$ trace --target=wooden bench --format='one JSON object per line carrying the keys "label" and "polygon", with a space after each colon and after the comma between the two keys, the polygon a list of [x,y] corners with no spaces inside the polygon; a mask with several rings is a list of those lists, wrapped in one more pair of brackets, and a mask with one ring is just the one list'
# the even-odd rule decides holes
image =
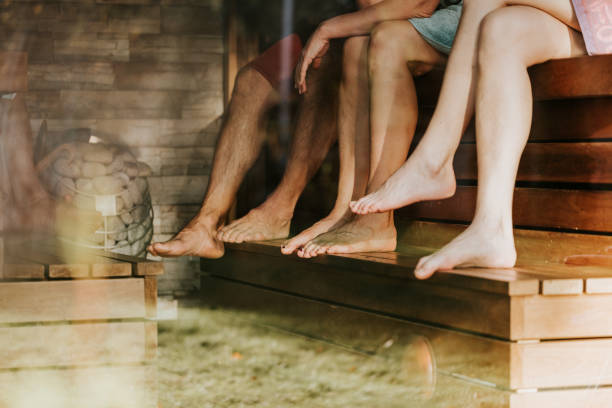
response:
{"label": "wooden bench", "polygon": [[[414,280],[413,271],[419,258],[441,247],[461,232],[471,220],[475,206],[476,178],[475,140],[472,126],[464,136],[454,161],[459,188],[451,199],[417,204],[396,212],[399,239],[397,252],[320,257],[307,260],[280,255],[279,242],[227,245],[227,256],[217,261],[202,260],[204,297],[221,304],[253,307],[281,302],[275,312],[316,308],[325,316],[338,308],[363,319],[363,323],[395,318],[406,333],[420,333],[431,339],[438,362],[450,374],[487,382],[510,390],[511,395],[498,406],[578,407],[586,387],[612,384],[612,368],[605,357],[612,353],[612,55],[552,61],[530,69],[535,99],[532,132],[520,165],[514,201],[514,216],[518,262],[516,268],[500,270],[468,268],[439,273],[427,281]],[[434,107],[442,76],[436,71],[418,80],[422,119],[417,130],[422,133]],[[341,322],[336,321],[335,328],[322,331],[320,321],[309,332],[331,340],[339,337]],[[612,406],[612,395],[601,389],[594,393],[597,406]],[[314,187],[302,201],[321,202],[321,190]],[[541,390],[525,400],[524,390]],[[566,387],[579,387],[557,393],[549,390]],[[492,365],[500,368],[500,375],[490,372]],[[456,343],[460,353],[450,353]],[[480,361],[475,367],[467,362]]]}
{"label": "wooden bench", "polygon": [[[0,239],[0,405],[12,406],[17,401],[26,401],[30,391],[55,407],[76,404],[80,406],[104,406],[157,407],[157,397],[155,384],[156,370],[154,363],[157,353],[157,324],[155,320],[157,304],[157,276],[163,273],[163,263],[100,251],[84,250],[51,238],[9,237],[5,234]],[[91,395],[96,395],[96,403],[91,405]]]}

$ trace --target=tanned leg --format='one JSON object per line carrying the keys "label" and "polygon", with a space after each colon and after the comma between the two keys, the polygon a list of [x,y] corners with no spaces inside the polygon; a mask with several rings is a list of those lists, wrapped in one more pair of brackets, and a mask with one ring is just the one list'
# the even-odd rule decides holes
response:
{"label": "tanned leg", "polygon": [[211,258],[221,257],[224,252],[223,243],[216,238],[217,230],[229,210],[243,178],[256,159],[264,140],[263,132],[260,132],[267,111],[278,102],[278,94],[266,79],[254,69],[247,67],[240,71],[236,83],[228,110],[227,117],[217,144],[208,188],[201,209],[194,219],[173,239],[164,243],[154,243],[147,248],[154,255],[169,257],[189,255]]}
{"label": "tanned leg", "polygon": [[[513,239],[512,202],[515,180],[520,158],[530,131],[532,108],[532,96],[527,67],[554,58],[563,58],[585,54],[584,45],[580,34],[546,12],[535,8],[519,6],[513,6],[499,10],[488,15],[483,22],[479,50],[479,73],[476,96],[476,124],[479,177],[476,214],[469,228],[437,253],[420,261],[415,273],[418,278],[427,278],[439,269],[450,269],[458,265],[489,267],[513,267],[516,259],[516,252]],[[572,6],[569,0],[557,0],[559,4],[563,2],[570,12]]]}
{"label": "tanned leg", "polygon": [[310,240],[344,222],[344,217],[350,217],[350,211],[348,205],[351,199],[359,196],[365,192],[369,167],[368,157],[369,153],[369,114],[367,69],[367,50],[369,41],[369,37],[352,37],[345,42],[342,65],[343,73],[339,93],[338,122],[338,136],[340,159],[340,164],[338,192],[334,207],[329,215],[287,242],[285,246],[281,249],[284,254],[289,254],[298,250],[298,255],[305,257],[313,256],[304,247]]}
{"label": "tanned leg", "polygon": [[386,181],[382,187],[375,192],[350,205],[353,211],[361,214],[386,211],[408,205],[418,201],[448,198],[453,195],[456,187],[452,161],[463,131],[469,122],[474,110],[474,92],[477,55],[477,46],[481,20],[489,13],[508,4],[516,4],[536,7],[549,13],[562,21],[569,22],[573,17],[573,9],[567,6],[568,0],[471,0],[464,2],[463,12],[455,41],[448,62],[438,104],[428,128],[420,144],[405,164]]}
{"label": "tanned leg", "polygon": [[[370,110],[371,124],[370,129],[371,141],[368,192],[376,190],[405,160],[416,126],[418,115],[416,92],[412,75],[426,73],[436,64],[443,64],[445,57],[429,45],[408,21],[394,21],[381,24],[372,32],[369,53]],[[393,212],[389,211],[381,214],[356,215],[347,220],[345,224],[315,239],[305,247],[313,254],[332,253],[330,254],[376,251],[392,251],[396,245],[396,231],[393,220]]]}
{"label": "tanned leg", "polygon": [[311,70],[308,80],[310,89],[302,98],[298,112],[295,130],[285,172],[279,185],[263,204],[252,210],[245,216],[222,228],[217,235],[218,239],[227,242],[239,242],[285,238],[289,235],[290,223],[299,197],[310,180],[322,163],[337,135],[336,118],[338,93],[337,84],[340,77],[339,58],[331,52],[319,68]]}

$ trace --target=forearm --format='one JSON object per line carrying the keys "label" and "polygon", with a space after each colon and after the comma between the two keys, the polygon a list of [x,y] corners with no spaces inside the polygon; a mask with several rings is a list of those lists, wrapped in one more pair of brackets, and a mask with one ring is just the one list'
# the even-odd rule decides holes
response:
{"label": "forearm", "polygon": [[339,38],[368,34],[376,24],[390,20],[402,20],[417,17],[427,17],[431,15],[439,3],[439,0],[385,0],[368,7],[364,8],[358,11],[338,16],[328,20],[322,23],[319,29],[322,35],[328,39]]}

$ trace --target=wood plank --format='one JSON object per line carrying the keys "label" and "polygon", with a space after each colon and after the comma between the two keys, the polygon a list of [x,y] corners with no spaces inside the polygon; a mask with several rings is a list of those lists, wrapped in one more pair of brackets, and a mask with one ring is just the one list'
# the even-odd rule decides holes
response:
{"label": "wood plank", "polygon": [[535,103],[534,108],[533,120],[530,138],[531,141],[558,140],[605,139],[612,137],[612,124],[609,119],[612,109],[612,102],[609,97],[600,97],[576,100],[558,100]]}
{"label": "wood plank", "polygon": [[[514,234],[518,257],[517,266],[532,265],[536,263],[564,263],[567,257],[578,254],[605,254],[606,248],[612,247],[612,236],[606,235],[583,234],[548,231],[540,231],[520,229],[515,229]],[[432,250],[438,249],[445,245],[466,229],[465,225],[416,221],[397,223],[399,233],[397,250],[401,252],[413,247],[423,247]]]}
{"label": "wood plank", "polygon": [[585,280],[585,292],[588,294],[612,294],[612,278],[590,278]]}
{"label": "wood plank", "polygon": [[83,280],[61,281],[0,283],[0,323],[38,322],[109,319],[140,318],[145,317],[145,298],[144,281],[140,278],[128,278],[117,280]]}
{"label": "wood plank", "polygon": [[[521,159],[516,181],[571,183],[612,183],[612,159],[612,142],[594,142],[592,143],[528,143]],[[454,161],[454,167],[457,179],[466,180],[477,180],[477,173],[476,146],[472,144],[461,144],[458,149]]]}
{"label": "wood plank", "polygon": [[612,58],[609,54],[599,56],[589,56],[554,60],[534,66],[529,69],[530,78],[533,84],[533,91],[535,98],[540,100],[549,99],[556,99],[577,98],[612,95]]}
{"label": "wood plank", "polygon": [[157,317],[157,297],[158,293],[157,284],[157,278],[154,276],[146,276],[142,279],[144,280],[145,302],[145,307],[146,317],[153,319]]}
{"label": "wood plank", "polygon": [[612,296],[601,294],[591,294],[575,296],[539,296],[511,297],[510,340],[533,339],[556,339],[606,337],[612,337]]}
{"label": "wood plank", "polygon": [[2,265],[0,268],[0,280],[45,280],[45,267],[44,265],[22,260],[22,259],[12,257],[11,255],[6,255]]}
{"label": "wood plank", "polygon": [[44,401],[44,405],[48,407],[79,407],[98,408],[118,407],[141,408],[154,408],[158,406],[157,385],[157,368],[153,366],[121,366],[115,367],[88,367],[68,369],[46,369],[36,370],[0,371],[0,405],[10,407],[22,408],[38,406]]}
{"label": "wood plank", "polygon": [[[612,339],[552,341],[529,343],[518,343],[499,340],[383,316],[346,307],[328,304],[300,297],[211,277],[203,277],[201,296],[206,305],[249,311],[244,316],[249,322],[276,328],[313,339],[319,339],[351,350],[385,359],[390,370],[406,362],[403,356],[419,342],[423,341],[430,346],[430,360],[435,361],[435,372],[492,384],[502,388],[517,389],[552,388],[612,384],[612,369],[607,360],[600,357],[612,351]],[[389,343],[389,348],[380,346]]]}
{"label": "wood plank", "polygon": [[147,350],[147,325],[156,323],[134,322],[112,322],[108,323],[21,326],[15,327],[0,327],[0,369],[29,368],[92,365],[103,364],[127,364],[143,362],[150,358],[151,352]]}
{"label": "wood plank", "polygon": [[22,52],[0,52],[0,93],[21,92],[26,92],[28,89],[27,77],[28,65],[28,58],[26,53]]}
{"label": "wood plank", "polygon": [[[289,257],[272,257],[261,254],[242,252],[229,247],[224,258],[217,260],[202,260],[203,270],[210,275],[282,291],[311,298],[343,305],[351,305],[364,309],[424,322],[434,322],[440,325],[506,338],[510,336],[509,328],[510,310],[509,299],[507,295],[441,285],[436,285],[434,280],[428,281],[416,281],[408,275],[404,278],[376,275],[362,271],[353,267],[354,262],[346,262],[344,267],[294,259]],[[482,317],[482,310],[487,310],[487,319]],[[332,257],[327,256],[319,259],[330,261]]]}
{"label": "wood plank", "polygon": [[107,277],[124,277],[131,276],[132,272],[132,263],[102,256],[103,251],[97,252],[61,241],[54,239],[36,242],[34,245],[39,248],[41,252],[48,256],[55,256],[59,258],[74,262],[81,262],[91,267],[91,276],[96,278]]}
{"label": "wood plank", "polygon": [[583,293],[584,287],[584,280],[579,278],[571,279],[556,278],[554,279],[546,279],[542,280],[542,284],[541,295],[578,295]]}
{"label": "wood plank", "polygon": [[[612,191],[588,191],[533,188],[516,188],[514,193],[513,212],[514,223],[518,226],[526,226],[608,232],[612,231],[612,219],[609,215],[612,211]],[[418,203],[407,208],[406,213],[416,218],[469,222],[473,218],[476,195],[476,187],[459,186],[456,193],[452,198],[444,200]]]}
{"label": "wood plank", "polygon": [[569,265],[588,265],[608,267],[612,267],[612,255],[607,255],[589,254],[587,255],[575,255],[569,256],[565,259],[565,263]]}
{"label": "wood plank", "polygon": [[[420,257],[428,255],[431,251],[414,248],[403,253],[391,252],[376,252],[340,255],[331,255],[304,260],[295,256],[289,257],[281,254],[280,247],[285,240],[278,240],[255,243],[226,244],[226,247],[235,251],[269,256],[270,262],[275,262],[289,266],[301,263],[328,266],[335,268],[349,269],[353,271],[375,276],[399,278],[409,280],[416,280],[413,275],[413,271]],[[447,272],[443,272],[435,275],[426,281],[437,285],[462,288],[514,296],[539,294],[539,276],[523,271],[508,269],[495,269],[463,268]]]}

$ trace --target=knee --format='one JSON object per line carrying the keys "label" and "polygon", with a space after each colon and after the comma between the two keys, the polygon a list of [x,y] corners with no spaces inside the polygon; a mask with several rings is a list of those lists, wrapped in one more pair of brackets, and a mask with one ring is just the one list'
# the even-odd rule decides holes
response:
{"label": "knee", "polygon": [[233,93],[232,98],[241,95],[247,95],[252,94],[254,89],[264,86],[270,86],[265,78],[254,69],[248,64],[241,68],[236,75]]}
{"label": "knee", "polygon": [[402,34],[401,25],[394,21],[377,24],[370,34],[370,41],[368,53],[368,64],[371,70],[375,71],[381,68],[395,65],[399,63],[404,63],[404,50],[410,47],[409,41],[407,42]]}
{"label": "knee", "polygon": [[513,17],[511,8],[502,8],[487,15],[481,22],[478,52],[478,61],[479,67],[487,66],[490,62],[499,61],[501,57],[517,58],[517,48],[520,43],[521,32],[523,32],[523,23]]}
{"label": "knee", "polygon": [[351,37],[346,40],[344,44],[343,55],[343,79],[350,81],[355,80],[359,77],[361,68],[367,52],[368,37]]}

